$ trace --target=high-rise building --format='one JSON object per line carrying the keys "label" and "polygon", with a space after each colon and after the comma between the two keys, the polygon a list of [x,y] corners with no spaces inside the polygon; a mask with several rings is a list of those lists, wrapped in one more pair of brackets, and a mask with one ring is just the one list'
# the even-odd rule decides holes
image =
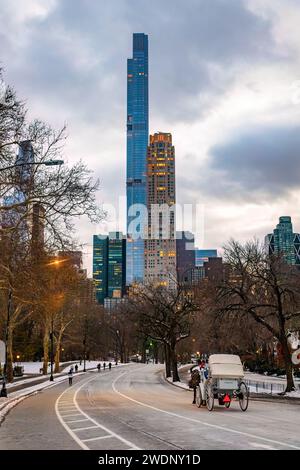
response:
{"label": "high-rise building", "polygon": [[205,262],[206,262],[210,259],[208,258],[217,258],[218,256],[217,250],[215,249],[211,249],[205,250],[196,248],[195,251],[195,263],[196,267],[203,267]]}
{"label": "high-rise building", "polygon": [[103,304],[104,300],[107,296],[108,257],[108,236],[96,235],[93,238],[93,277],[95,285],[96,291],[96,298],[99,304]]}
{"label": "high-rise building", "polygon": [[117,232],[114,238],[111,236],[109,236],[108,243],[108,298],[121,298],[125,295],[126,283],[126,240],[121,232]]}
{"label": "high-rise building", "polygon": [[293,227],[291,217],[287,216],[283,216],[279,218],[279,223],[274,230],[272,234],[268,234],[265,239],[265,243],[269,254],[282,255],[288,264],[293,265],[300,265],[300,233],[293,233]]}
{"label": "high-rise building", "polygon": [[[128,239],[127,244],[127,256],[126,267],[127,285],[137,282],[143,282],[144,278],[144,245],[145,231],[147,228],[147,223],[137,205],[143,205],[146,209],[146,172],[147,150],[149,134],[148,71],[148,36],[142,33],[135,33],[133,36],[133,57],[128,59],[127,68],[127,235]],[[134,222],[141,213],[141,221],[137,224]]]}
{"label": "high-rise building", "polygon": [[157,283],[171,287],[177,280],[176,265],[175,213],[174,209],[175,201],[175,150],[172,144],[172,137],[170,133],[160,133],[150,136],[150,144],[148,148],[147,167],[147,197],[148,219],[148,236],[145,242],[145,282],[150,283]]}
{"label": "high-rise building", "polygon": [[195,265],[195,258],[194,235],[190,232],[186,232],[176,232],[176,256],[177,274],[177,278],[179,282],[183,282],[189,278],[190,272],[194,269]]}
{"label": "high-rise building", "polygon": [[125,295],[126,283],[126,240],[121,232],[111,233],[107,236],[104,235],[94,236],[93,255],[93,276],[96,288],[96,295],[98,303],[103,304],[106,298],[121,298]]}

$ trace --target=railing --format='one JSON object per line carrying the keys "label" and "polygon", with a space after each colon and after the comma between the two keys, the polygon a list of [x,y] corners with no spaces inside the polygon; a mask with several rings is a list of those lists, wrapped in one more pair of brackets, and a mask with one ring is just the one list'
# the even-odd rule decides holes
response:
{"label": "railing", "polygon": [[[282,393],[286,390],[286,385],[282,383],[267,382],[248,380],[246,378],[245,382],[248,387],[249,387],[250,391],[250,392],[255,393],[276,394]],[[295,384],[296,388],[296,390],[300,390],[300,384]]]}

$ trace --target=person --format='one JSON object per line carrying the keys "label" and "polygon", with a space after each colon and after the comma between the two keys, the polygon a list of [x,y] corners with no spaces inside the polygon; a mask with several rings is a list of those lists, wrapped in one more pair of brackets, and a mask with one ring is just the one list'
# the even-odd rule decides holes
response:
{"label": "person", "polygon": [[104,361],[103,366],[104,372],[106,368],[106,363]]}
{"label": "person", "polygon": [[101,369],[101,365],[99,362],[97,366],[98,371],[99,373]]}
{"label": "person", "polygon": [[73,374],[73,368],[70,368],[68,375],[69,379],[69,386],[72,386]]}
{"label": "person", "polygon": [[75,371],[77,374],[78,370],[78,365],[76,363],[75,367]]}
{"label": "person", "polygon": [[196,393],[197,387],[200,383],[203,378],[207,379],[207,373],[206,364],[204,360],[198,359],[197,364],[197,365],[190,368],[191,378],[190,382],[191,384],[191,388],[193,388],[193,400],[192,404],[196,404]]}
{"label": "person", "polygon": [[112,366],[111,362],[109,362],[109,370],[111,370]]}

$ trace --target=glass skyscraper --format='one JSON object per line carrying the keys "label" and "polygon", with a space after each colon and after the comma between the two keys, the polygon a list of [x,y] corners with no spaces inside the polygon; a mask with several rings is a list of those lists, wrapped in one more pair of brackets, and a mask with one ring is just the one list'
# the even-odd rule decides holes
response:
{"label": "glass skyscraper", "polygon": [[147,227],[146,222],[142,217],[141,223],[135,225],[134,221],[142,214],[139,208],[136,204],[143,205],[146,209],[146,167],[149,130],[148,65],[148,36],[142,33],[135,33],[133,36],[133,57],[128,59],[127,68],[127,234],[128,238],[127,242],[126,279],[127,285],[144,280],[144,234]]}
{"label": "glass skyscraper", "polygon": [[293,227],[291,217],[287,216],[282,216],[272,234],[268,234],[265,239],[265,243],[270,255],[272,254],[279,255],[283,255],[287,263],[291,265],[300,265],[300,234],[293,232]]}
{"label": "glass skyscraper", "polygon": [[93,254],[93,275],[96,292],[97,303],[104,304],[105,299],[110,298],[122,298],[125,293],[126,263],[126,240],[121,232],[118,232],[107,235],[94,235]]}

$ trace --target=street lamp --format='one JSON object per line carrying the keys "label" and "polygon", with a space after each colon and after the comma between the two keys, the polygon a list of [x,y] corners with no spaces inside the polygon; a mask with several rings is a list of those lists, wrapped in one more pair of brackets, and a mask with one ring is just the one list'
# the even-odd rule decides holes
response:
{"label": "street lamp", "polygon": [[5,361],[3,373],[3,377],[2,388],[0,394],[1,397],[7,397],[7,390],[6,385],[7,373],[8,355],[8,351],[7,347],[9,330],[10,324],[10,315],[12,299],[12,291],[13,290],[9,289],[8,297],[7,314],[6,332],[5,337]]}
{"label": "street lamp", "polygon": [[53,316],[52,314],[51,323],[50,341],[50,365],[51,363],[50,370],[50,381],[52,382],[54,381],[53,372],[53,356],[54,338],[54,329],[53,320]]}
{"label": "street lamp", "polygon": [[62,160],[48,160],[50,161],[38,162],[25,162],[8,166],[3,168],[0,168],[0,171],[4,171],[20,167],[25,166],[39,166],[43,165],[48,166],[59,166],[64,164],[64,161]]}

